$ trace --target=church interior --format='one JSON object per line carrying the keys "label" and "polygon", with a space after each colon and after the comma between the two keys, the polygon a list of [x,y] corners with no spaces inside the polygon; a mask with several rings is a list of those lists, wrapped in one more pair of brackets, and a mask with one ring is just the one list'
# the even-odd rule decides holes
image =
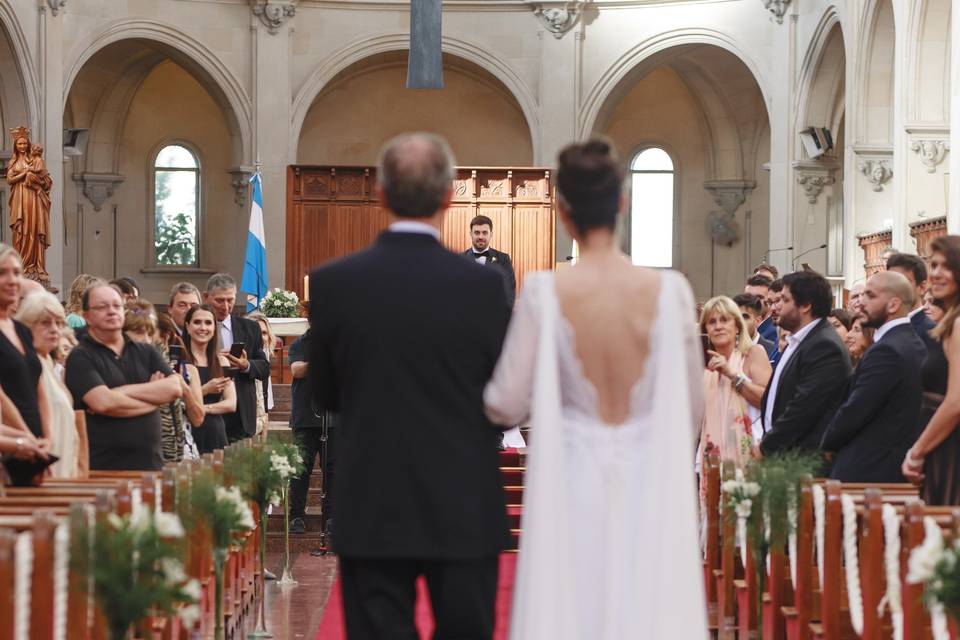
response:
{"label": "church interior", "polygon": [[[960,112],[960,47],[951,47],[960,23],[950,0],[443,0],[439,40],[442,89],[407,88],[412,32],[411,0],[0,0],[0,162],[16,156],[14,129],[25,126],[50,172],[47,286],[63,303],[77,275],[135,279],[140,296],[165,309],[177,282],[203,286],[214,273],[242,274],[257,176],[268,284],[307,299],[310,269],[365,247],[390,223],[374,192],[379,149],[391,138],[410,130],[437,133],[448,141],[457,162],[452,204],[441,232],[443,243],[456,253],[471,249],[470,220],[481,214],[493,220],[491,246],[512,255],[518,292],[529,272],[567,268],[580,251],[557,217],[556,154],[568,143],[601,135],[613,143],[627,179],[616,241],[635,265],[674,269],[687,277],[696,301],[739,293],[757,265],[819,272],[829,281],[836,307],[845,307],[851,291],[881,269],[890,249],[929,258],[934,239],[960,230],[960,127],[951,128]],[[958,638],[957,624],[923,608],[922,585],[906,582],[907,556],[934,526],[950,541],[960,539],[960,511],[917,505],[903,485],[857,487],[804,479],[791,509],[791,541],[770,552],[766,571],[757,569],[735,522],[719,513],[730,476],[713,461],[702,469],[705,492],[703,567],[709,630],[717,638]],[[61,531],[78,520],[77,500],[104,517],[144,502],[173,506],[189,475],[205,466],[221,474],[232,454],[150,474],[120,472],[0,494],[0,591],[15,596],[0,600],[0,638],[93,640],[110,637],[102,614],[87,610]],[[282,509],[263,514],[257,529],[235,537],[225,566],[225,629],[215,625],[212,559],[190,529],[187,573],[202,580],[201,613],[192,627],[165,612],[136,621],[136,638],[242,637],[264,623],[276,638],[343,639],[335,557],[325,554],[320,512],[323,488],[319,470],[310,477],[305,534],[285,535]],[[291,367],[286,355],[298,328],[275,326],[280,345],[271,364],[270,438],[289,442]],[[520,538],[525,454],[509,448],[500,460],[515,547]],[[0,179],[0,242],[12,244],[10,185]],[[902,571],[890,568],[889,518],[899,518]],[[498,593],[496,638],[507,638],[510,592]],[[293,588],[263,581],[262,548],[275,574],[296,574]],[[430,614],[421,583],[417,619],[422,637],[429,637]],[[849,518],[859,525],[859,563],[847,552]],[[501,560],[501,581],[515,569],[508,557]]]}

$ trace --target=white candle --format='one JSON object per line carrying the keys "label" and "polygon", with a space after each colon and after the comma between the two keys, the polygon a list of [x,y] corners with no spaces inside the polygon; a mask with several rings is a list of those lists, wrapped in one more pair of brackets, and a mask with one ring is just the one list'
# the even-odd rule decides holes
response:
{"label": "white candle", "polygon": [[304,275],[303,293],[304,291],[303,297],[304,301],[309,301],[309,275]]}

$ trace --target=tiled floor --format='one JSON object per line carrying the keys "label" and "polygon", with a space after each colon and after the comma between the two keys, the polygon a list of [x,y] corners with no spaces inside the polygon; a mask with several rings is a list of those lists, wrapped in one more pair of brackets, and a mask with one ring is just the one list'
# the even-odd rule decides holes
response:
{"label": "tiled floor", "polygon": [[[325,606],[336,575],[336,556],[313,557],[307,552],[291,553],[292,574],[299,584],[282,588],[272,581],[268,582],[266,588],[267,601],[266,605],[268,629],[276,640],[312,640],[316,637]],[[279,578],[282,573],[282,555],[270,553],[267,557],[267,565]]]}

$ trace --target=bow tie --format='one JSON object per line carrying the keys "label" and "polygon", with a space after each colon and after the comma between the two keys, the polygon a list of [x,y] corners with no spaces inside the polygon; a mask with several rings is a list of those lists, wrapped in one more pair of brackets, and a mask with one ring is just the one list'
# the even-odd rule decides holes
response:
{"label": "bow tie", "polygon": [[486,250],[482,252],[474,252],[473,257],[476,259],[482,257],[488,257],[489,251],[490,250]]}

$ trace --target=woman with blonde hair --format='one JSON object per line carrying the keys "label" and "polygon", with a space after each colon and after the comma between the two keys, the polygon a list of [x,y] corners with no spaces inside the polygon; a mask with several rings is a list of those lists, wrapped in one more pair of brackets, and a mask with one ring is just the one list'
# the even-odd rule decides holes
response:
{"label": "woman with blonde hair", "polygon": [[84,477],[88,469],[86,432],[82,429],[78,430],[70,394],[56,372],[51,353],[55,352],[59,346],[65,319],[63,307],[53,295],[45,291],[31,294],[20,302],[16,319],[31,330],[34,347],[43,367],[40,382],[43,387],[49,419],[50,452],[59,457],[59,461],[52,465],[51,471],[54,478],[71,478]]}
{"label": "woman with blonde hair", "polygon": [[[269,418],[269,411],[273,409],[274,403],[273,396],[272,381],[269,376],[265,383],[259,380],[255,380],[257,395],[257,410],[256,433],[265,439],[268,430]],[[277,338],[270,325],[268,318],[260,311],[249,312],[245,317],[258,323],[260,328],[263,345],[263,349],[268,361],[272,362],[276,350]]]}
{"label": "woman with blonde hair", "polygon": [[91,274],[81,273],[75,277],[71,284],[65,310],[67,314],[65,321],[68,326],[72,329],[76,329],[87,325],[82,314],[82,294],[89,286],[101,279]]}
{"label": "woman with blonde hair", "polygon": [[762,346],[754,345],[736,302],[726,296],[718,296],[705,303],[700,320],[700,331],[704,343],[706,368],[703,374],[705,409],[702,426],[700,448],[702,455],[716,451],[722,461],[732,462],[738,467],[743,467],[749,459],[756,456],[756,446],[762,436],[762,429],[759,424],[759,410],[764,392],[773,371]]}

